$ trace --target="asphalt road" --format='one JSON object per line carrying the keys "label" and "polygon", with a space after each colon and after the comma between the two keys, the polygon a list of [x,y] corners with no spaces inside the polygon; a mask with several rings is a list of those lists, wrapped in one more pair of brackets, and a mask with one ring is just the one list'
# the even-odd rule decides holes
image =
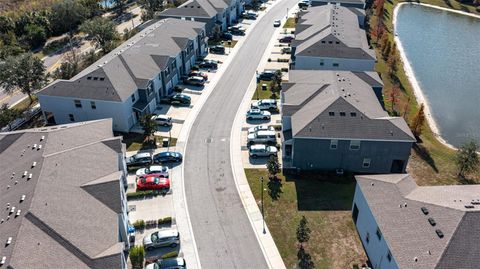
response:
{"label": "asphalt road", "polygon": [[260,247],[242,204],[234,182],[230,160],[230,136],[233,122],[244,95],[255,73],[257,67],[274,32],[273,21],[285,17],[287,12],[287,8],[291,8],[298,0],[276,0],[281,2],[271,9],[252,30],[219,81],[198,115],[190,132],[184,160],[184,177],[186,197],[192,226],[202,267],[206,269],[217,268],[259,269],[268,267]]}

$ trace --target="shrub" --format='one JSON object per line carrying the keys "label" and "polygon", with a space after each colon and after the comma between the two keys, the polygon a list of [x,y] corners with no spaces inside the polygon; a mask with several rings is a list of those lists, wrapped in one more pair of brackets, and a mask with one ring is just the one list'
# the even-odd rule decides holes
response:
{"label": "shrub", "polygon": [[161,259],[172,258],[174,258],[178,256],[178,252],[177,251],[173,251],[168,253],[167,253],[161,256]]}
{"label": "shrub", "polygon": [[198,71],[200,69],[198,65],[194,65],[191,69],[191,70]]}
{"label": "shrub", "polygon": [[172,217],[165,217],[167,218],[159,219],[158,220],[158,225],[169,224],[173,223],[172,222]]}
{"label": "shrub", "polygon": [[145,228],[145,221],[143,220],[138,220],[134,222],[133,225],[136,228],[134,229],[140,230]]}
{"label": "shrub", "polygon": [[289,62],[289,59],[283,58],[279,58],[278,57],[277,62]]}
{"label": "shrub", "polygon": [[359,269],[359,265],[357,264],[353,264],[353,267],[351,268],[355,269]]}
{"label": "shrub", "polygon": [[147,190],[145,191],[139,191],[131,193],[127,193],[127,200],[132,199],[136,199],[143,198],[147,196],[151,196],[154,195],[154,191],[152,190]]}
{"label": "shrub", "polygon": [[287,72],[290,70],[287,68],[281,68],[281,71],[283,72]]}
{"label": "shrub", "polygon": [[268,58],[268,62],[271,62],[271,58]]}
{"label": "shrub", "polygon": [[133,268],[143,268],[143,264],[145,255],[145,251],[143,247],[144,246],[135,246],[130,249],[130,251],[129,255],[132,265]]}
{"label": "shrub", "polygon": [[180,93],[185,89],[182,87],[177,85],[177,86],[174,87],[174,92]]}

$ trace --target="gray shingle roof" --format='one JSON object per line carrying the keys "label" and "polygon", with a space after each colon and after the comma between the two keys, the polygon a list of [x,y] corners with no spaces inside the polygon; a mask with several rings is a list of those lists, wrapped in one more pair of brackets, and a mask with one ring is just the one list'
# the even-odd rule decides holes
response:
{"label": "gray shingle roof", "polygon": [[[372,88],[381,86],[380,78],[375,72],[357,73],[346,71],[300,70],[291,70],[289,74],[289,81],[284,88],[282,93],[283,97],[283,116],[291,116],[292,132],[293,136],[304,137],[338,138],[351,139],[382,140],[409,141],[415,141],[414,137],[404,120],[396,117],[391,117],[383,109]],[[340,116],[340,112],[344,112],[346,116]],[[330,116],[330,112],[334,112],[335,116]],[[355,112],[355,116],[350,115]]]}
{"label": "gray shingle roof", "polygon": [[205,23],[169,18],[152,24],[105,56],[69,80],[57,80],[42,90],[39,95],[57,96],[120,102],[127,100],[138,88],[145,88],[149,82],[165,68],[169,62],[186,48],[188,41],[196,38],[200,29],[204,28]]}
{"label": "gray shingle roof", "polygon": [[311,7],[305,12],[302,13],[299,21],[296,26],[295,35],[295,40],[291,45],[296,47],[295,56],[311,56],[341,58],[375,59],[375,54],[373,50],[369,49],[365,31],[359,27],[358,19],[358,15],[350,9],[345,7],[330,4],[322,6]]}
{"label": "gray shingle roof", "polygon": [[160,13],[160,16],[164,16],[169,17],[167,16],[184,17],[205,18],[209,19],[214,17],[217,15],[217,11],[213,5],[209,1],[205,0],[190,0],[175,8],[166,9]]}
{"label": "gray shingle roof", "polygon": [[[480,238],[480,206],[476,205],[473,209],[466,209],[464,205],[470,205],[471,200],[480,198],[480,185],[442,186],[419,187],[408,174],[389,174],[388,175],[356,176],[357,182],[378,225],[399,268],[453,268],[472,269],[477,268],[480,263],[480,246],[479,242]],[[435,229],[440,229],[444,233],[444,238],[438,238]],[[429,217],[433,217],[437,224],[433,228],[428,221]],[[427,216],[422,213],[421,207],[425,207],[430,211]],[[418,258],[417,262],[414,261],[414,256]],[[407,203],[407,207],[401,206]]]}
{"label": "gray shingle roof", "polygon": [[[122,147],[120,137],[114,138],[112,131],[112,119],[95,121],[5,133],[0,136],[0,179],[0,204],[15,207],[15,213],[11,214],[4,210],[0,214],[0,242],[6,242],[8,237],[12,237],[12,244],[1,249],[0,256],[7,256],[6,264],[15,268],[120,268],[123,243],[119,242],[119,225],[118,214],[121,210],[120,195],[120,180],[124,172],[119,170],[119,151]],[[19,217],[14,217],[17,209],[21,210]],[[25,195],[25,200],[20,202],[22,195]],[[27,176],[23,177],[23,172],[27,170]],[[6,147],[4,142],[11,142]]]}

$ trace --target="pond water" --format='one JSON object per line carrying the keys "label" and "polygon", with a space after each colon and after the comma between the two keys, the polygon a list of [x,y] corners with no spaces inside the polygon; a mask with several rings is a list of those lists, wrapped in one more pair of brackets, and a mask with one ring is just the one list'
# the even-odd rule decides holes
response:
{"label": "pond water", "polygon": [[428,103],[431,114],[443,139],[455,146],[459,146],[468,140],[474,139],[480,144],[480,19],[420,5],[402,5],[397,12],[396,25],[395,29],[419,86]]}

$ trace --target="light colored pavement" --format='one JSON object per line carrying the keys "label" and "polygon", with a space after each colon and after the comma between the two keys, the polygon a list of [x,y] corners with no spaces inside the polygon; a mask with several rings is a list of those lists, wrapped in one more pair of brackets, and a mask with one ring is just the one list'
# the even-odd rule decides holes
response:
{"label": "light colored pavement", "polygon": [[[188,143],[185,150],[184,169],[184,183],[189,215],[195,239],[202,268],[281,268],[285,266],[278,254],[274,259],[275,265],[271,259],[266,260],[264,254],[269,252],[273,248],[274,252],[278,253],[270,235],[266,235],[270,240],[270,244],[260,246],[257,236],[256,215],[251,223],[238,192],[243,193],[242,189],[237,190],[230,157],[230,137],[232,129],[232,123],[235,118],[238,108],[254,76],[258,65],[276,29],[272,27],[274,19],[285,19],[287,9],[295,5],[296,1],[292,0],[278,0],[267,13],[263,15],[249,31],[243,44],[236,52],[231,64],[227,67],[196,118],[189,132]],[[182,147],[183,139],[181,134],[177,146]],[[246,205],[248,211],[251,206],[258,208],[256,203]],[[252,222],[255,227],[255,232],[252,228]]]}

